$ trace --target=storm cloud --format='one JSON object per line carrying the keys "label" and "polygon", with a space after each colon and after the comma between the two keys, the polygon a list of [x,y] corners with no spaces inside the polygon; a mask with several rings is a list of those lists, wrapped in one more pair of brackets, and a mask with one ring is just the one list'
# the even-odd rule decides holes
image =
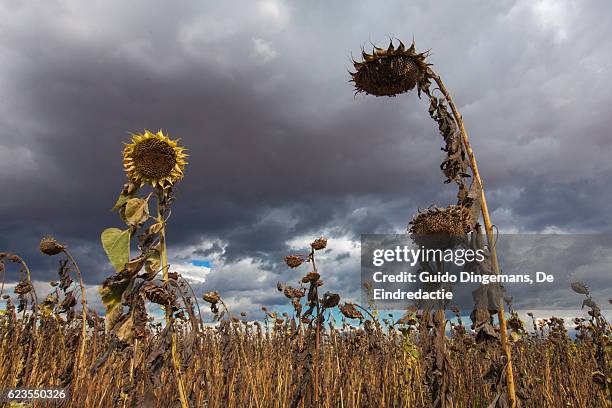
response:
{"label": "storm cloud", "polygon": [[116,214],[109,211],[124,181],[120,151],[130,132],[162,129],[181,139],[190,156],[185,178],[179,185],[168,233],[172,260],[177,267],[194,259],[208,259],[214,264],[200,290],[218,290],[239,308],[253,309],[285,302],[275,290],[276,280],[297,281],[299,272],[286,270],[281,258],[289,252],[303,250],[312,239],[325,234],[331,239],[322,268],[329,289],[351,294],[359,292],[359,238],[362,233],[401,233],[416,210],[434,204],[444,206],[454,201],[454,186],[441,184],[442,141],[426,112],[427,104],[412,94],[390,99],[356,95],[348,81],[351,59],[373,43],[385,45],[394,37],[409,43],[414,37],[418,50],[431,49],[430,61],[447,84],[464,117],[487,189],[493,221],[502,232],[610,232],[612,153],[610,106],[612,100],[610,25],[600,17],[611,13],[610,2],[537,1],[463,2],[292,2],[277,0],[207,2],[95,1],[24,2],[1,0],[0,39],[0,249],[21,254],[32,266],[34,280],[52,280],[57,261],[37,252],[38,240],[48,232],[69,246],[80,261],[88,285],[95,286],[112,272],[99,243],[99,233],[106,227],[121,226]]}

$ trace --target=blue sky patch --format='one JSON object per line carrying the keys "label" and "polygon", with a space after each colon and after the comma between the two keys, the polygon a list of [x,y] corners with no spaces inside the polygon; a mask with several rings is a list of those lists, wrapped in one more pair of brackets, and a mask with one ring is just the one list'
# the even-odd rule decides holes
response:
{"label": "blue sky patch", "polygon": [[200,267],[212,268],[212,264],[210,261],[206,260],[192,260],[191,263],[192,265]]}

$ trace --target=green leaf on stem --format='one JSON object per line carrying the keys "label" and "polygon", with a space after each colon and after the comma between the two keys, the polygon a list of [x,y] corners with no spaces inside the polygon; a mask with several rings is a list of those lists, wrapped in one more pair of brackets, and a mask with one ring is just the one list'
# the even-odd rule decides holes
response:
{"label": "green leaf on stem", "polygon": [[121,271],[129,261],[130,253],[130,230],[121,230],[117,228],[108,228],[102,232],[101,237],[102,246],[110,261],[117,272]]}

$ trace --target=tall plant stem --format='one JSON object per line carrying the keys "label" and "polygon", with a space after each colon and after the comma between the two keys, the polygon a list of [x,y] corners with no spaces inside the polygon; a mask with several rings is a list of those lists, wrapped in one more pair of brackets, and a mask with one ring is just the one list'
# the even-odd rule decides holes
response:
{"label": "tall plant stem", "polygon": [[63,251],[70,261],[74,267],[76,272],[79,279],[79,283],[81,291],[82,317],[82,334],[81,345],[79,355],[79,365],[83,364],[87,336],[86,338],[87,313],[86,315],[87,304],[86,299],[85,288],[82,276],[80,269],[78,265],[68,250],[64,249]]}
{"label": "tall plant stem", "polygon": [[[501,272],[497,255],[495,242],[483,184],[478,168],[475,156],[471,147],[467,131],[466,131],[462,117],[458,111],[447,89],[439,76],[432,71],[431,76],[437,84],[440,90],[446,99],[460,130],[463,144],[467,153],[474,178],[481,188],[481,208],[493,270],[497,275]],[[511,355],[504,312],[504,304],[502,299],[500,299],[498,309],[498,317],[500,325],[500,335],[503,350],[507,360],[507,376],[508,396],[511,408],[516,408],[516,398]]]}
{"label": "tall plant stem", "polygon": [[35,307],[39,306],[38,305],[36,292],[33,286],[31,279],[31,273],[29,268],[27,264],[23,258],[19,257],[19,261],[22,265],[25,270],[26,274],[26,278],[29,283],[32,284],[32,295]]}
{"label": "tall plant stem", "polygon": [[[314,400],[318,407],[319,383],[319,370],[320,348],[320,334],[321,318],[321,314],[318,291],[318,286],[315,286],[316,308],[317,313],[315,341],[315,351],[314,378],[313,384],[314,394]],[[313,270],[316,274],[317,270],[315,259],[315,252],[314,248],[311,249],[310,257],[312,264]],[[312,284],[316,285],[316,283],[310,283]]]}
{"label": "tall plant stem", "polygon": [[[178,389],[181,406],[183,408],[188,408],[189,406],[182,378],[176,345],[177,341],[175,331],[174,333],[172,313],[169,307],[165,307],[165,315],[166,325],[170,327],[171,331],[171,356]],[[168,262],[165,231],[166,233],[166,227],[162,212],[161,203],[164,193],[159,190],[158,199],[158,212],[157,221],[163,224],[159,234],[159,247],[161,264],[164,283],[169,280]]]}

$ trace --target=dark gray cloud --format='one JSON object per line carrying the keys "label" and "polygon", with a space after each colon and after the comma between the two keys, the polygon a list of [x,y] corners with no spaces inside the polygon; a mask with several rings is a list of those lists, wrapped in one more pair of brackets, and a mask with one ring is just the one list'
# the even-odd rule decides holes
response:
{"label": "dark gray cloud", "polygon": [[[342,240],[357,240],[361,233],[401,231],[418,207],[453,202],[453,186],[442,186],[440,139],[426,114],[426,103],[412,95],[395,98],[355,97],[347,78],[351,54],[357,56],[361,46],[386,42],[392,36],[409,41],[414,37],[419,48],[432,50],[431,62],[446,81],[465,118],[488,190],[494,222],[506,231],[571,230],[608,231],[611,225],[606,214],[612,172],[609,111],[612,55],[608,39],[611,30],[602,17],[611,11],[609,2],[574,3],[553,1],[430,3],[299,3],[280,0],[170,3],[132,2],[77,3],[69,2],[26,3],[1,0],[0,133],[0,248],[21,253],[31,261],[36,279],[47,279],[57,262],[37,254],[36,243],[43,234],[51,233],[69,244],[83,264],[88,284],[98,284],[109,271],[97,239],[102,228],[120,225],[115,214],[108,211],[123,182],[120,152],[129,132],[163,128],[189,148],[190,161],[184,181],[179,185],[169,235],[177,261],[219,253],[221,266],[210,273],[208,284],[242,298],[250,294],[265,300],[278,277],[289,278],[280,262],[294,236],[307,240],[324,232]],[[359,270],[337,250],[338,269],[331,280],[354,288]],[[203,243],[216,240],[225,243],[206,255]]]}

